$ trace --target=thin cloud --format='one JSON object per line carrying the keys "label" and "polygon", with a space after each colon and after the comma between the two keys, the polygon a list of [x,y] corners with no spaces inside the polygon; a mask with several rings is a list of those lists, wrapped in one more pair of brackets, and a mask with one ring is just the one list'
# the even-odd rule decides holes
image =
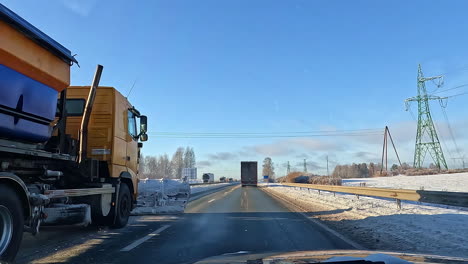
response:
{"label": "thin cloud", "polygon": [[[246,147],[245,150],[258,154],[266,156],[283,156],[295,154],[299,151],[308,151],[312,152],[317,151],[337,151],[343,149],[340,145],[326,141],[319,140],[310,138],[296,138],[292,139],[280,140],[273,143],[262,144]],[[303,153],[298,155],[305,155]]]}
{"label": "thin cloud", "polygon": [[305,153],[301,153],[303,154],[299,154],[295,156],[295,158],[300,159],[307,159],[311,156]]}
{"label": "thin cloud", "polygon": [[197,163],[197,167],[200,168],[210,167],[212,164],[210,161],[200,161],[198,162]]}
{"label": "thin cloud", "polygon": [[218,153],[208,155],[209,158],[213,160],[231,160],[236,158],[238,156],[234,154],[229,152],[220,152]]}
{"label": "thin cloud", "polygon": [[90,14],[97,2],[97,0],[61,0],[62,4],[67,8],[73,12],[81,16],[87,17]]}
{"label": "thin cloud", "polygon": [[360,152],[355,152],[354,155],[354,157],[359,158],[369,158],[370,156],[374,156],[374,153],[363,151],[358,151]]}

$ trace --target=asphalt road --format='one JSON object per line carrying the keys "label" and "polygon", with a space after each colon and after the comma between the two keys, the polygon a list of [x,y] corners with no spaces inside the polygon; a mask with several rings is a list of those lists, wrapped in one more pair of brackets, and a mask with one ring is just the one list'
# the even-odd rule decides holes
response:
{"label": "asphalt road", "polygon": [[228,187],[190,202],[184,214],[132,217],[128,226],[119,230],[75,227],[45,228],[39,236],[35,237],[26,235],[20,253],[17,258],[17,263],[187,263],[192,263],[208,257],[243,251],[255,253],[301,251],[305,250],[352,249],[347,243],[332,235],[301,215],[290,210],[258,188],[236,186]]}

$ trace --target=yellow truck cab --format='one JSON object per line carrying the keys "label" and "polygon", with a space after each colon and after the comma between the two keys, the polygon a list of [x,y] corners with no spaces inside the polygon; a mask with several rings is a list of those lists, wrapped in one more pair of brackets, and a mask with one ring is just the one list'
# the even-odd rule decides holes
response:
{"label": "yellow truck cab", "polygon": [[[87,158],[89,158],[106,162],[108,168],[109,176],[115,178],[119,178],[123,173],[127,173],[131,176],[132,184],[131,190],[136,201],[137,189],[137,179],[139,159],[139,151],[142,143],[138,143],[139,134],[137,124],[141,115],[129,102],[122,94],[112,87],[98,87],[93,108],[91,112],[88,130]],[[73,139],[79,139],[79,134],[86,102],[90,88],[89,86],[72,86],[67,89],[67,113],[66,134],[70,134]]]}

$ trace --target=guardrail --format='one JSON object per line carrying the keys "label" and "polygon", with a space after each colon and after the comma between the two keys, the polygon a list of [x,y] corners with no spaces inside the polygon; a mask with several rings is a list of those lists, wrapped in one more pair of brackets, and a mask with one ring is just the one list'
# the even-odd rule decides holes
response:
{"label": "guardrail", "polygon": [[391,198],[396,200],[398,208],[401,208],[401,200],[447,205],[453,206],[468,207],[468,193],[460,192],[430,191],[418,190],[395,189],[364,187],[341,186],[327,185],[302,184],[298,183],[282,183],[282,185],[294,187],[313,189],[321,191],[326,191],[336,193],[345,193],[365,196],[387,198]]}
{"label": "guardrail", "polygon": [[191,186],[198,185],[208,185],[212,184],[227,183],[236,183],[234,182],[213,182],[211,183],[190,183]]}

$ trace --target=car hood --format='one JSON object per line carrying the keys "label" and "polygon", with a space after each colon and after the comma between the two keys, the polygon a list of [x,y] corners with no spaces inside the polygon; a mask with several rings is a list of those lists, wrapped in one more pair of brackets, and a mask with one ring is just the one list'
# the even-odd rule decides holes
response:
{"label": "car hood", "polygon": [[237,263],[260,264],[264,264],[317,263],[325,262],[332,263],[345,263],[342,261],[369,261],[367,262],[354,262],[357,263],[366,263],[370,264],[375,263],[395,264],[412,263],[468,263],[468,258],[462,258],[442,256],[419,254],[403,253],[379,251],[353,250],[330,250],[326,251],[307,251],[252,254],[248,251],[244,251],[224,254],[219,256],[212,257],[196,262],[196,264],[218,264]]}

